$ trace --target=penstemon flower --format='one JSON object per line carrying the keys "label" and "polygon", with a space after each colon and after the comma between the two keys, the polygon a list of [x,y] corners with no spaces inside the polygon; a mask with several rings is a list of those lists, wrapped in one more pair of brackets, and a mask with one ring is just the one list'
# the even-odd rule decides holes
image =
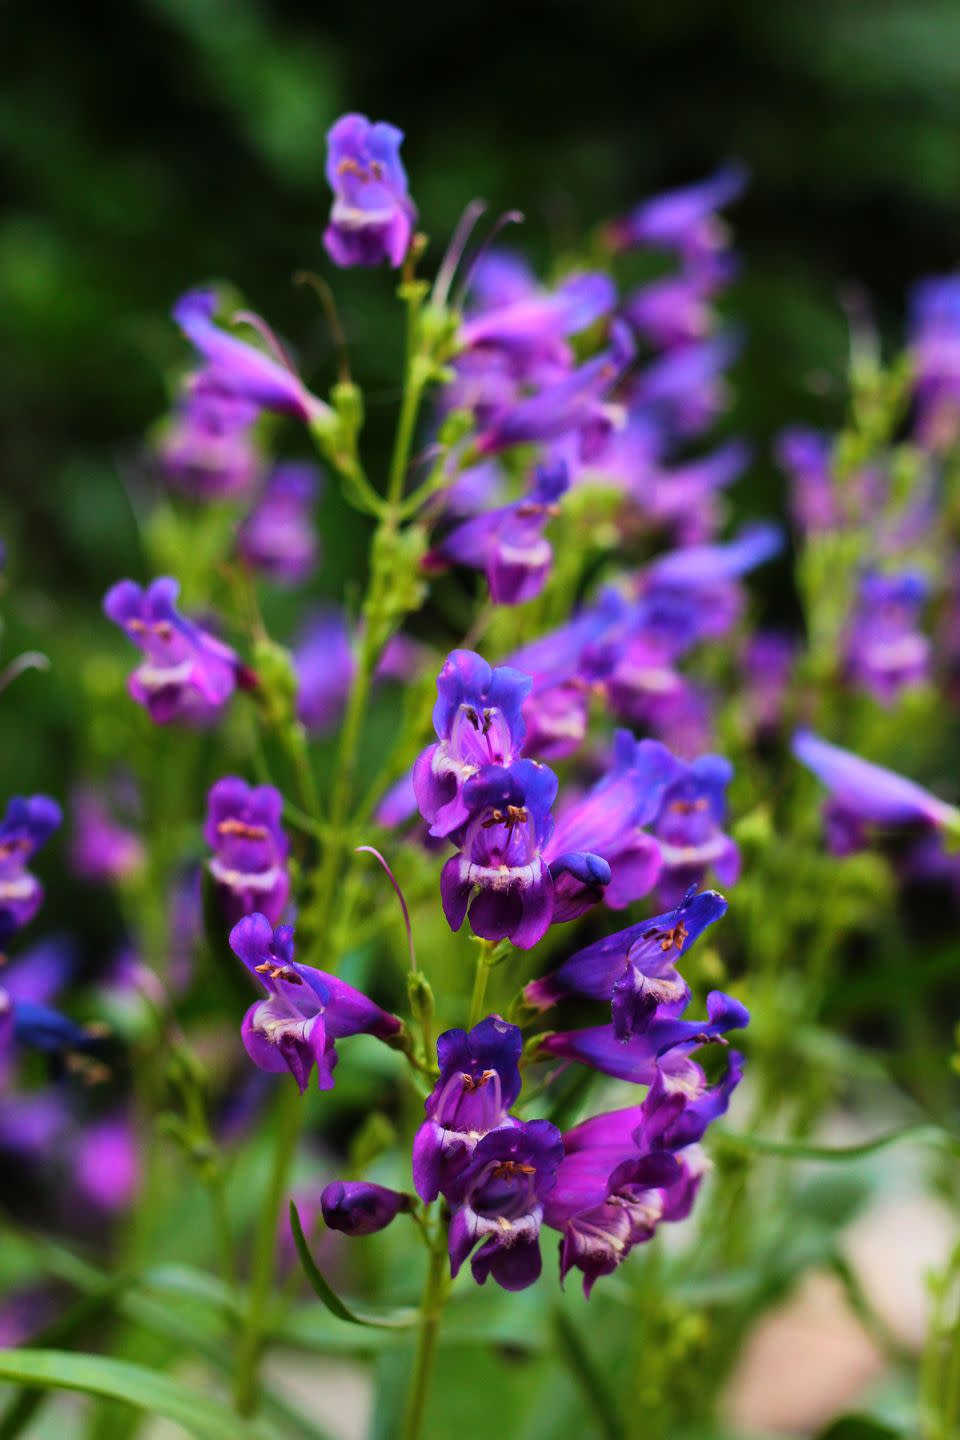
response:
{"label": "penstemon flower", "polygon": [[35,916],[43,901],[43,887],[26,866],[62,822],[62,812],[56,801],[46,795],[34,795],[26,797],[12,797],[0,825],[0,945],[4,945]]}
{"label": "penstemon flower", "polygon": [[441,838],[462,827],[470,817],[470,808],[464,798],[464,785],[486,767],[508,767],[521,753],[525,731],[521,707],[531,685],[529,678],[511,667],[492,667],[472,651],[454,651],[448,656],[437,678],[438,699],[433,711],[433,725],[439,741],[422,752],[413,769],[413,783],[422,816],[431,826],[431,835]]}
{"label": "penstemon flower", "polygon": [[161,473],[170,486],[196,499],[207,500],[248,494],[258,475],[262,464],[253,436],[253,428],[259,414],[259,407],[251,401],[220,388],[214,370],[203,369],[188,378],[177,400],[174,413],[157,443],[156,456]]}
{"label": "penstemon flower", "polygon": [[313,527],[313,511],[319,491],[318,474],[313,466],[289,463],[277,467],[268,478],[261,494],[240,528],[238,535],[238,551],[248,565],[278,583],[291,586],[303,583],[312,574],[320,558],[319,542]]}
{"label": "penstemon flower", "polygon": [[489,1132],[510,1123],[509,1112],[521,1092],[519,1064],[523,1043],[520,1029],[492,1014],[469,1030],[449,1030],[440,1036],[436,1045],[440,1074],[425,1104],[426,1118],[416,1133],[413,1146],[413,1177],[419,1196],[429,1202],[446,1193],[469,1162],[479,1140]]}
{"label": "penstemon flower", "polygon": [[145,590],[129,579],[115,584],[103,599],[104,612],[144,654],[144,660],[130,676],[128,687],[133,700],[144,706],[153,721],[159,724],[178,722],[202,726],[216,722],[237,686],[240,663],[235,651],[183,616],[176,607],[180,584],[173,577],[163,577],[153,581]]}
{"label": "penstemon flower", "polygon": [[727,901],[714,891],[689,892],[675,909],[648,919],[587,946],[546,976],[529,983],[523,992],[526,1003],[542,1010],[571,995],[610,1001],[614,1031],[624,1041],[645,1030],[653,1018],[682,1014],[690,998],[690,991],[675,965],[707,927],[726,914]]}
{"label": "penstemon flower", "polygon": [[337,1057],[336,1039],[366,1033],[387,1041],[399,1035],[403,1023],[337,977],[294,961],[294,927],[285,925],[274,930],[266,916],[255,912],[238,922],[230,933],[230,946],[266,992],[266,997],[250,1006],[242,1022],[242,1040],[250,1058],[260,1069],[273,1073],[290,1072],[302,1094],[306,1089],[315,1066],[319,1089],[331,1089]]}
{"label": "penstemon flower", "polygon": [[394,267],[401,266],[409,248],[417,212],[408,194],[408,180],[399,152],[404,137],[401,131],[386,122],[372,123],[360,113],[342,116],[328,132],[326,176],[335,198],[324,242],[329,255],[339,266],[375,266],[385,261]]}
{"label": "penstemon flower", "polygon": [[726,791],[733,774],[732,766],[723,757],[707,755],[677,769],[664,793],[651,827],[659,845],[661,865],[657,892],[664,903],[679,903],[691,885],[699,885],[707,874],[713,874],[723,886],[735,884],[740,872],[739,847],[722,829],[726,816]]}
{"label": "penstemon flower", "polygon": [[539,468],[528,496],[509,505],[486,511],[457,525],[425,559],[431,569],[454,564],[485,571],[491,598],[496,604],[521,604],[536,598],[546,584],[553,558],[552,548],[543,533],[544,527],[559,511],[558,503],[568,487],[567,467],[562,462],[555,466]]}
{"label": "penstemon flower", "polygon": [[209,792],[204,837],[214,852],[209,867],[228,923],[234,924],[246,915],[261,911],[273,925],[279,923],[291,889],[286,864],[289,842],[281,824],[283,796],[272,786],[250,787],[239,777],[226,777],[215,784]]}

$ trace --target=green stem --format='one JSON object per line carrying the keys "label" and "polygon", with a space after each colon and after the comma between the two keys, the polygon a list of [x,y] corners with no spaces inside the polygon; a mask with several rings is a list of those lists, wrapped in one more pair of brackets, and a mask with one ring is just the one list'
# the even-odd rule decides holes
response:
{"label": "green stem", "polygon": [[444,1240],[445,1226],[431,1250],[428,1270],[421,1302],[421,1315],[416,1354],[407,1401],[401,1440],[419,1440],[422,1430],[436,1349],[441,1309],[445,1296],[445,1281],[446,1258]]}
{"label": "green stem", "polygon": [[237,1283],[236,1256],[231,1222],[226,1201],[226,1191],[218,1160],[216,1172],[206,1181],[218,1249],[221,1273],[224,1282],[232,1291],[236,1291]]}
{"label": "green stem", "polygon": [[255,1235],[247,1314],[237,1351],[234,1390],[234,1405],[240,1415],[250,1415],[257,1406],[259,1387],[258,1375],[264,1337],[269,1321],[268,1313],[274,1277],[279,1222],[288,1187],[290,1173],[303,1121],[304,1105],[302,1097],[291,1082],[284,1081],[284,1088],[279,1099],[279,1112],[276,1118],[275,1143],[269,1182],[259,1214]]}
{"label": "green stem", "polygon": [[408,324],[404,392],[390,467],[385,508],[372,544],[372,571],[363,608],[367,624],[361,652],[350,689],[338,752],[335,781],[331,798],[328,837],[310,916],[314,946],[323,945],[329,931],[331,913],[339,882],[339,869],[347,844],[347,829],[360,736],[375,668],[389,636],[374,619],[383,614],[394,577],[377,557],[390,551],[381,541],[398,531],[400,505],[426,377],[417,363],[420,334],[418,319],[423,296],[414,288],[408,298]]}
{"label": "green stem", "polygon": [[468,1028],[472,1028],[483,1018],[484,1008],[490,971],[489,957],[492,947],[491,941],[479,941],[478,951],[468,1024]]}

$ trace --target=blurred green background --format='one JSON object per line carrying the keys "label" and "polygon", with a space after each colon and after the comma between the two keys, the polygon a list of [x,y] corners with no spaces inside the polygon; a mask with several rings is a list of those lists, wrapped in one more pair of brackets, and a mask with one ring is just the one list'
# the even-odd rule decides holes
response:
{"label": "blurred green background", "polygon": [[[528,215],[521,239],[543,265],[560,258],[594,223],[648,193],[701,177],[727,156],[742,156],[754,175],[750,191],[733,215],[745,267],[727,306],[746,331],[731,425],[755,443],[758,460],[736,494],[741,511],[782,510],[781,485],[767,455],[770,436],[790,419],[835,424],[842,414],[847,335],[840,296],[852,283],[864,287],[891,347],[897,343],[905,294],[916,275],[952,267],[960,251],[960,9],[954,0],[765,0],[679,0],[671,6],[561,0],[444,7],[431,0],[335,7],[257,0],[129,0],[125,5],[44,0],[4,8],[0,53],[0,146],[5,202],[0,223],[0,534],[8,546],[5,655],[39,644],[58,662],[53,678],[25,677],[0,710],[0,796],[39,785],[62,796],[79,768],[76,676],[83,656],[109,644],[98,605],[105,587],[126,572],[145,579],[127,484],[143,431],[165,411],[172,381],[188,352],[167,317],[173,297],[199,280],[227,278],[297,346],[307,377],[321,391],[334,376],[329,342],[317,298],[291,280],[306,265],[333,279],[368,402],[368,454],[373,474],[395,410],[400,326],[391,273],[334,274],[320,244],[329,202],[323,175],[325,130],[340,111],[358,108],[406,130],[405,157],[434,265],[465,202],[481,193],[495,212],[519,205]],[[338,596],[363,567],[365,530],[328,489],[322,519],[329,538],[320,589]],[[292,429],[282,444],[304,445]]]}

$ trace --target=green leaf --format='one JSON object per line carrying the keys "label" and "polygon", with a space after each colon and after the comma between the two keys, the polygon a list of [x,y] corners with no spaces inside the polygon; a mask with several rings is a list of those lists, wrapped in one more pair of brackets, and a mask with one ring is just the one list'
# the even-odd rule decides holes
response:
{"label": "green leaf", "polygon": [[161,1415],[178,1423],[199,1440],[262,1440],[264,1433],[261,1427],[245,1421],[229,1410],[164,1375],[142,1366],[101,1356],[54,1350],[8,1350],[0,1352],[0,1379],[24,1385],[75,1391],[116,1400],[152,1414]]}
{"label": "green leaf", "polygon": [[589,1408],[595,1416],[600,1433],[608,1440],[624,1440],[625,1428],[618,1414],[609,1390],[608,1379],[599,1370],[579,1330],[563,1306],[556,1305],[553,1315],[554,1328],[559,1350],[576,1381]]}
{"label": "green leaf", "polygon": [[790,1159],[835,1162],[842,1162],[863,1157],[911,1137],[915,1141],[954,1147],[958,1141],[946,1131],[923,1122],[915,1122],[873,1138],[850,1146],[834,1147],[799,1142],[783,1141],[716,1128],[711,1134],[717,1141],[735,1148],[780,1156]]}
{"label": "green leaf", "polygon": [[292,1233],[302,1268],[316,1294],[329,1311],[342,1321],[357,1325],[394,1329],[412,1328],[418,1322],[419,1312],[413,1308],[382,1315],[362,1314],[349,1307],[332,1289],[316,1265],[303,1231],[296,1205],[290,1201],[290,1221]]}

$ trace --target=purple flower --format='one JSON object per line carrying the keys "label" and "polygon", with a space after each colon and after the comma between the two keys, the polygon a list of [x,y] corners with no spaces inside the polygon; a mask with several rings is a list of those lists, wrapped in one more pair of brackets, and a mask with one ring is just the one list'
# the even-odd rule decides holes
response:
{"label": "purple flower", "polygon": [[481,254],[474,263],[470,272],[469,297],[469,310],[471,315],[488,311],[501,309],[527,299],[539,291],[537,277],[529,264],[523,256],[507,247],[494,247]]}
{"label": "purple flower", "polygon": [[574,1267],[581,1269],[587,1296],[597,1278],[612,1273],[636,1245],[651,1239],[660,1222],[682,1220],[689,1212],[707,1164],[696,1143],[712,1121],[725,1111],[742,1074],[739,1056],[733,1054],[724,1081],[711,1091],[700,1071],[701,1082],[680,1088],[658,1068],[643,1104],[592,1118],[563,1135],[564,1157],[544,1210],[544,1222],[561,1233],[561,1276]]}
{"label": "purple flower", "polygon": [[508,1112],[521,1091],[519,1064],[523,1043],[520,1029],[494,1015],[479,1022],[468,1032],[458,1028],[444,1032],[436,1042],[440,1076],[425,1103],[426,1118],[415,1136],[413,1151],[413,1178],[418,1193],[427,1204],[449,1191],[455,1179],[469,1163],[479,1139],[488,1132],[509,1123]]}
{"label": "purple flower", "polygon": [[711,255],[726,243],[726,230],[715,213],[735,201],[743,192],[748,178],[746,170],[739,163],[729,162],[705,181],[663,193],[642,202],[627,216],[610,224],[606,232],[608,242],[617,250],[646,247],[673,251],[689,260]]}
{"label": "purple flower", "polygon": [[[543,853],[551,862],[572,852],[588,852],[600,856],[609,864],[612,876],[602,895],[609,907],[620,910],[649,892],[656,882],[662,865],[657,841],[641,829],[659,813],[665,792],[682,767],[665,746],[653,740],[637,741],[629,731],[619,730],[614,737],[613,760],[609,770],[584,796],[567,801],[558,813],[553,834]],[[557,904],[554,920],[568,918]],[[581,914],[574,901],[573,914]]]}
{"label": "purple flower", "polygon": [[960,812],[918,785],[895,772],[874,764],[851,752],[830,744],[809,731],[799,731],[794,735],[792,749],[796,758],[816,775],[832,794],[828,814],[828,842],[835,853],[843,854],[866,844],[865,827],[891,828],[913,825],[958,833],[960,829]]}
{"label": "purple flower", "polygon": [[318,493],[318,472],[311,464],[289,463],[278,466],[268,480],[264,491],[240,528],[238,539],[239,553],[250,566],[281,584],[295,585],[307,579],[315,568],[319,557],[319,544],[313,523],[313,509]]}
{"label": "purple flower", "polygon": [[652,828],[659,844],[662,864],[659,886],[660,897],[666,903],[679,903],[692,885],[699,885],[710,870],[724,886],[733,885],[738,878],[740,866],[739,848],[722,829],[726,814],[726,790],[733,775],[733,767],[721,756],[706,755],[688,764],[677,763],[678,774],[664,793],[660,809]]}
{"label": "purple flower", "polygon": [[670,467],[650,466],[645,478],[637,487],[636,497],[645,517],[654,524],[668,528],[682,547],[701,546],[711,539],[721,518],[717,495],[740,475],[750,461],[750,449],[735,439],[710,454]]}
{"label": "purple flower", "polygon": [[441,897],[445,915],[453,931],[459,930],[467,913],[474,933],[488,940],[510,939],[518,948],[532,949],[552,923],[573,919],[600,899],[611,875],[609,863],[595,853],[567,850],[548,859],[545,851],[554,825],[549,811],[557,791],[557,778],[548,768],[531,760],[520,760],[508,768],[490,765],[463,785],[463,801],[470,818],[454,837],[459,851],[447,861],[441,874]]}
{"label": "purple flower", "polygon": [[791,478],[791,509],[794,522],[801,534],[806,536],[825,532],[837,527],[839,516],[838,498],[832,472],[832,442],[829,436],[805,427],[794,427],[783,431],[777,439],[776,460]]}
{"label": "purple flower", "polygon": [[521,398],[493,417],[476,442],[478,454],[489,455],[518,444],[549,441],[574,431],[579,432],[581,457],[587,459],[597,453],[612,424],[604,402],[634,359],[635,346],[628,328],[616,320],[611,326],[609,348],[574,370],[548,382],[535,394]]}
{"label": "purple flower", "polygon": [[571,995],[610,1001],[614,1031],[618,1039],[627,1040],[643,1031],[654,1017],[681,1015],[691,995],[675,963],[710,925],[727,913],[727,901],[715,891],[689,892],[675,909],[662,913],[585,947],[547,976],[530,982],[523,993],[525,1001],[542,1010]]}
{"label": "purple flower", "polygon": [[410,1209],[411,1197],[375,1183],[334,1181],[324,1187],[321,1196],[321,1206],[324,1220],[328,1228],[354,1237],[372,1234],[384,1229],[402,1212]]}
{"label": "purple flower", "polygon": [[139,1189],[141,1176],[135,1133],[129,1117],[122,1113],[111,1113],[80,1130],[72,1147],[70,1159],[73,1181],[81,1201],[107,1214],[119,1214],[129,1209]]}
{"label": "purple flower", "polygon": [[101,793],[93,787],[84,786],[74,792],[71,807],[73,822],[73,831],[70,849],[70,866],[76,875],[91,882],[122,883],[141,870],[145,860],[144,845],[139,835],[115,822]]}
{"label": "purple flower", "polygon": [[39,794],[26,797],[15,796],[10,799],[3,819],[0,823],[0,945],[6,945],[11,937],[35,916],[43,900],[43,887],[27,868],[31,859],[62,823],[62,810],[51,797]]}
{"label": "purple flower", "polygon": [[290,844],[281,824],[283,797],[273,786],[250,787],[239,777],[225,777],[214,784],[209,792],[204,837],[214,852],[209,865],[228,923],[234,925],[244,916],[261,911],[274,926],[279,921],[289,897],[290,886],[286,863]]}
{"label": "purple flower", "polygon": [[923,577],[913,571],[898,574],[869,573],[861,578],[856,609],[846,636],[846,673],[851,682],[867,691],[881,704],[892,705],[904,688],[918,685],[930,677],[931,645],[920,627],[922,613],[929,587]]}
{"label": "purple flower", "polygon": [[707,339],[679,345],[668,351],[639,373],[632,387],[631,403],[648,411],[667,430],[682,438],[689,438],[699,434],[713,422],[728,400],[724,373],[739,353],[740,341],[735,334],[721,333]]}
{"label": "purple flower", "polygon": [[335,1040],[365,1032],[387,1041],[401,1032],[402,1022],[339,978],[294,961],[294,931],[290,925],[274,930],[265,915],[256,913],[245,917],[234,926],[229,937],[231,948],[263,986],[267,996],[250,1007],[242,1022],[242,1038],[249,1057],[260,1069],[272,1073],[291,1072],[302,1094],[307,1089],[312,1069],[317,1065],[319,1089],[333,1088],[333,1072],[337,1059]]}
{"label": "purple flower", "polygon": [[457,564],[485,571],[492,600],[497,604],[521,604],[539,595],[548,577],[553,557],[552,548],[542,533],[547,521],[558,513],[558,501],[568,488],[567,466],[562,463],[539,468],[530,492],[524,499],[470,518],[454,528],[425,560],[428,566]]}
{"label": "purple flower", "polygon": [[533,687],[522,708],[527,729],[525,751],[548,760],[562,758],[578,748],[586,735],[590,689],[609,672],[619,651],[618,635],[630,610],[629,602],[618,592],[610,588],[572,620],[511,656],[510,663],[530,676]]}
{"label": "purple flower", "polygon": [[329,407],[309,392],[286,360],[275,359],[260,349],[228,333],[213,322],[219,300],[214,290],[195,290],[187,293],[174,305],[173,318],[204,360],[211,385],[226,394],[259,407],[291,415],[311,425],[333,424],[334,416]]}
{"label": "purple flower", "polygon": [[915,286],[911,298],[911,351],[917,412],[916,426],[921,446],[941,453],[955,445],[960,431],[960,276],[952,275],[927,278]]}
{"label": "purple flower", "polygon": [[539,1239],[544,1200],[556,1183],[557,1169],[564,1155],[560,1131],[547,1120],[520,1121],[488,1132],[477,1144],[469,1164],[456,1180],[448,1198],[454,1209],[449,1232],[450,1273],[455,1276],[478,1242],[482,1242],[470,1261],[474,1279],[482,1285],[490,1275],[505,1290],[516,1291],[526,1288],[538,1278],[541,1270]]}
{"label": "purple flower", "polygon": [[463,785],[463,801],[469,817],[461,837],[459,852],[446,861],[441,876],[441,896],[445,916],[452,930],[459,930],[468,911],[473,933],[490,940],[509,938],[518,948],[529,949],[540,940],[553,921],[555,898],[553,878],[541,852],[553,829],[550,811],[557,789],[557,778],[551,770],[531,760],[522,760],[507,768],[490,764]]}
{"label": "purple flower", "polygon": [[218,386],[211,370],[202,370],[189,377],[178,400],[175,413],[158,446],[158,458],[164,476],[172,486],[198,499],[215,499],[243,494],[248,491],[260,469],[260,458],[253,440],[253,427],[259,413],[258,406],[247,399],[225,391]]}
{"label": "purple flower", "polygon": [[707,995],[708,1021],[686,1020],[657,1012],[642,1031],[635,1032],[625,1041],[618,1036],[613,1024],[547,1033],[540,1042],[541,1052],[586,1065],[601,1072],[632,1083],[651,1084],[658,1068],[662,1068],[676,1086],[690,1086],[701,1072],[687,1054],[688,1049],[721,1040],[729,1030],[743,1028],[749,1023],[749,1013],[740,1001],[714,990]]}
{"label": "purple flower", "polygon": [[[557,355],[557,342],[587,328],[612,310],[616,300],[616,290],[611,278],[601,273],[589,273],[569,277],[553,292],[535,288],[521,295],[516,295],[499,305],[489,304],[476,316],[465,320],[460,331],[460,341],[464,347],[493,346],[509,350],[541,352]],[[562,347],[557,358],[565,359],[567,352]]]}
{"label": "purple flower", "polygon": [[181,615],[175,606],[180,586],[174,578],[164,577],[153,581],[145,590],[131,580],[121,581],[109,590],[102,605],[108,618],[123,629],[129,639],[143,652],[145,658],[129,678],[128,687],[133,699],[146,708],[152,720],[160,724],[180,721],[201,725],[216,720],[237,685],[239,659],[233,650]]}
{"label": "purple flower", "polygon": [[776,733],[782,721],[797,654],[797,644],[794,638],[784,633],[775,631],[758,631],[749,638],[740,656],[741,683],[747,720],[752,731],[762,740]]}
{"label": "purple flower", "polygon": [[463,796],[463,785],[487,766],[509,766],[520,753],[525,733],[520,707],[532,684],[527,676],[510,667],[493,668],[476,653],[457,649],[447,657],[437,679],[438,698],[433,711],[433,723],[439,742],[425,749],[414,766],[414,785],[420,810],[436,838],[446,836],[466,822],[470,815]]}
{"label": "purple flower", "polygon": [[315,610],[308,619],[294,650],[294,661],[298,682],[297,715],[310,732],[323,733],[336,725],[342,712],[355,670],[355,661],[345,614],[338,606],[327,606]]}
{"label": "purple flower", "polygon": [[327,134],[326,176],[334,196],[329,225],[324,234],[324,245],[333,262],[342,267],[375,266],[385,261],[395,268],[402,265],[409,247],[417,212],[408,194],[408,180],[399,152],[404,137],[402,131],[385,122],[372,123],[362,114],[346,114],[338,119]]}
{"label": "purple flower", "polygon": [[624,306],[624,313],[636,330],[658,349],[665,349],[688,342],[700,340],[709,334],[714,324],[714,316],[710,303],[714,295],[734,277],[736,267],[729,257],[713,255],[677,275],[669,275],[647,284],[629,296]]}

